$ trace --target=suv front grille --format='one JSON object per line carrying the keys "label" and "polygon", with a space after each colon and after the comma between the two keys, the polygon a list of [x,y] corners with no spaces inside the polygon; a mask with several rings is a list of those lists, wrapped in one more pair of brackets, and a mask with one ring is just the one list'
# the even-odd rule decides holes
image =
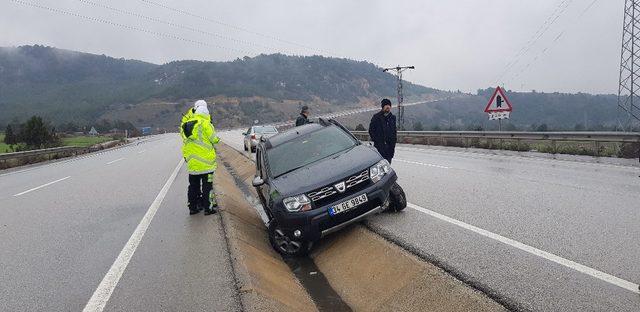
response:
{"label": "suv front grille", "polygon": [[368,180],[369,178],[369,172],[370,171],[366,170],[357,175],[355,175],[350,177],[345,181],[345,185],[347,189],[351,188],[359,184]]}
{"label": "suv front grille", "polygon": [[369,170],[367,169],[355,175],[349,177],[344,180],[335,182],[332,184],[321,188],[307,194],[312,201],[317,205],[315,206],[321,206],[328,201],[335,195],[341,193],[335,186],[336,185],[341,183],[345,183],[345,188],[342,193],[346,194],[350,194],[360,190],[369,185],[369,183],[364,182],[370,182],[369,175]]}
{"label": "suv front grille", "polygon": [[311,200],[315,202],[330,196],[338,193],[338,191],[332,186],[326,186],[328,187],[321,188],[321,189],[314,192],[309,193],[309,198],[310,196]]}

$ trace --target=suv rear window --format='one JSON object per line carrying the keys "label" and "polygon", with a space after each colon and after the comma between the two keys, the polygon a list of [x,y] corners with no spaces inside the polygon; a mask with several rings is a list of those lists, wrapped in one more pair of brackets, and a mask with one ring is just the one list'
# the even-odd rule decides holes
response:
{"label": "suv rear window", "polygon": [[349,149],[356,145],[357,141],[341,129],[335,126],[330,126],[313,132],[277,146],[271,149],[267,150],[267,155],[269,167],[271,174],[274,178],[297,169],[308,165],[322,159]]}

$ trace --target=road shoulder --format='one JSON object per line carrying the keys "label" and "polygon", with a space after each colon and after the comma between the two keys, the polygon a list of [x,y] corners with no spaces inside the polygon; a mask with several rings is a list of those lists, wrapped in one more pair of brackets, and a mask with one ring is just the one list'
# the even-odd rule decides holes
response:
{"label": "road shoulder", "polygon": [[[316,311],[315,305],[309,296],[279,255],[271,247],[265,234],[266,229],[262,221],[236,184],[230,173],[220,163],[216,176],[217,193],[221,194],[220,199],[222,221],[227,239],[240,294],[244,309],[248,311]],[[228,161],[233,162],[233,158]]]}

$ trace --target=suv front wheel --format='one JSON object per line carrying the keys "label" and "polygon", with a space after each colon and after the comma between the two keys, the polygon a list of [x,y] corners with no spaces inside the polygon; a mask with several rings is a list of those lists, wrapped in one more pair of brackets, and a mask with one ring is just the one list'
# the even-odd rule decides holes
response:
{"label": "suv front wheel", "polygon": [[404,209],[407,205],[406,196],[403,189],[401,187],[396,181],[391,187],[389,195],[390,199],[389,208],[392,211],[398,212]]}
{"label": "suv front wheel", "polygon": [[298,239],[289,237],[278,225],[274,218],[272,219],[268,227],[269,239],[271,244],[277,251],[283,255],[288,256],[303,256],[307,254],[310,249],[311,245],[309,241],[302,239]]}

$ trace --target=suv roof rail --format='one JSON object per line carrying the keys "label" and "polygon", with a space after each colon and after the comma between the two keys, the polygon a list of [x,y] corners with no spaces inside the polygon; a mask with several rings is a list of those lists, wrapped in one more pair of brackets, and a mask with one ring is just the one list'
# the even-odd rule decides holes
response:
{"label": "suv roof rail", "polygon": [[358,142],[360,143],[360,140],[356,138],[350,130],[345,127],[335,119],[329,119],[327,122],[338,127],[344,131],[354,139]]}
{"label": "suv roof rail", "polygon": [[323,118],[318,118],[318,123],[323,126],[329,126],[333,123],[330,121],[334,121],[332,119],[328,120]]}

